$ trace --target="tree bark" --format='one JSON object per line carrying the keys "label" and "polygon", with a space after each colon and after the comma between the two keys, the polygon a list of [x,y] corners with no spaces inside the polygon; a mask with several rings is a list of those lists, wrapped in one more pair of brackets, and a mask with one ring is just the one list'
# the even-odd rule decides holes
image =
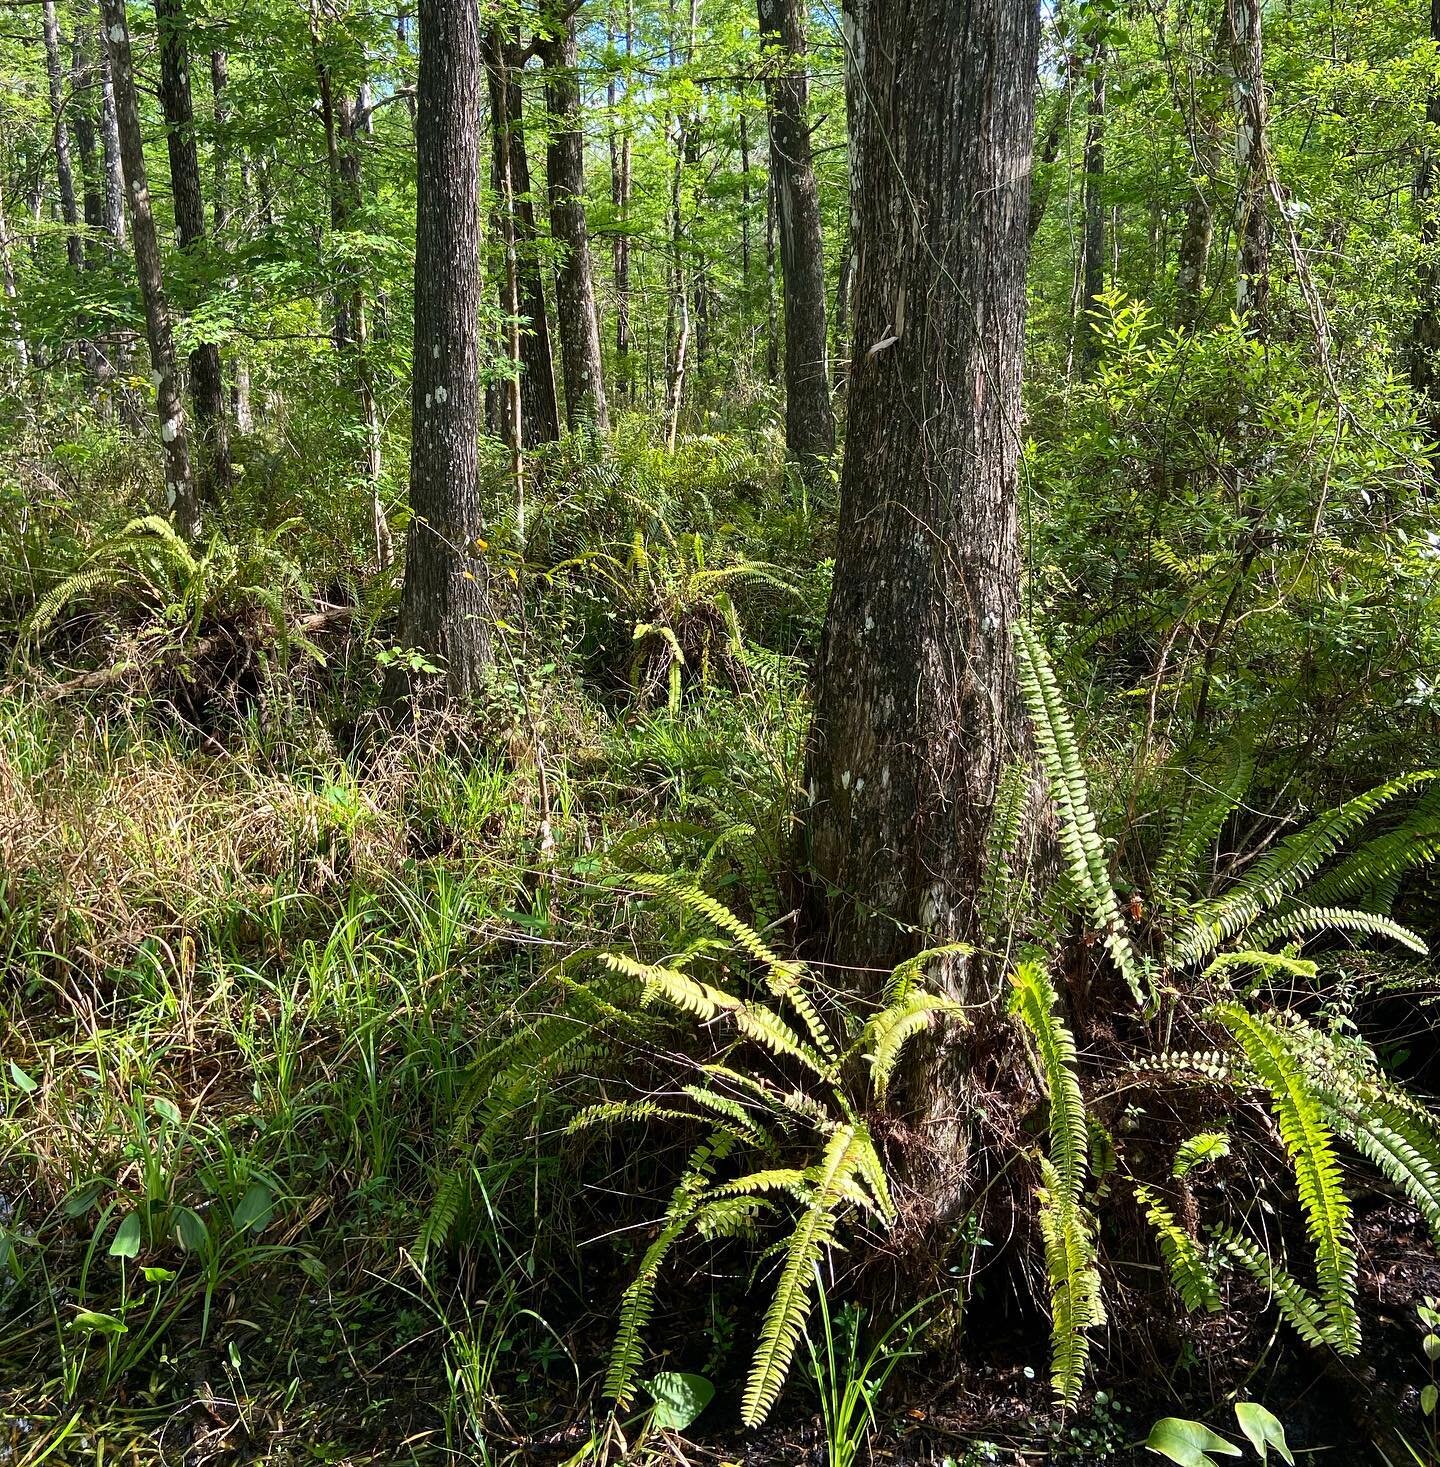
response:
{"label": "tree bark", "polygon": [[586,425],[604,434],[609,428],[598,317],[585,205],[585,170],[576,21],[573,15],[566,21],[562,36],[544,47],[542,54],[547,73],[547,106],[554,123],[547,154],[551,233],[562,249],[556,269],[556,311],[560,337],[567,422],[572,432]]}
{"label": "tree bark", "polygon": [[[77,26],[72,38],[71,84],[71,105],[82,182],[83,214],[88,240],[98,243],[103,233],[105,222],[102,172],[97,131],[96,86],[96,71],[83,26]],[[87,250],[87,263],[93,265],[99,258],[92,245]]]}
{"label": "tree bark", "polygon": [[1106,59],[1102,28],[1097,30],[1090,52],[1090,87],[1083,161],[1083,272],[1078,327],[1082,371],[1089,374],[1100,356],[1095,314],[1105,287],[1104,158]]}
{"label": "tree bark", "polygon": [[757,9],[765,65],[770,137],[770,163],[775,189],[785,320],[786,441],[788,450],[801,462],[812,462],[834,454],[835,434],[827,358],[825,267],[818,192],[811,153],[803,0],[758,0]]}
{"label": "tree bark", "polygon": [[1220,173],[1222,156],[1220,111],[1214,93],[1216,74],[1224,64],[1228,43],[1228,30],[1223,18],[1216,30],[1211,66],[1198,77],[1189,133],[1195,168],[1178,250],[1175,319],[1177,327],[1193,331],[1202,316],[1205,298],[1205,288],[1214,234],[1214,213],[1210,200]]}
{"label": "tree bark", "polygon": [[420,0],[416,137],[417,161],[413,422],[410,474],[410,522],[401,610],[402,638],[444,668],[446,691],[452,700],[466,699],[478,692],[491,656],[485,561],[476,553],[483,528],[479,501],[478,446],[480,411],[478,318],[480,303],[478,183],[482,57],[477,8],[472,0]]}
{"label": "tree bark", "polygon": [[1263,39],[1260,0],[1226,0],[1236,119],[1236,158],[1239,187],[1237,214],[1237,313],[1256,330],[1264,331],[1269,309],[1269,263],[1271,236],[1267,142],[1267,106],[1263,64]]}
{"label": "tree bark", "polygon": [[105,228],[110,237],[112,249],[117,253],[126,247],[125,188],[109,48],[102,37],[99,55],[101,90],[101,137],[105,176],[104,205]]}
{"label": "tree bark", "polygon": [[[165,118],[175,220],[181,249],[194,259],[204,255],[206,226],[194,121],[184,0],[156,0],[160,71],[160,97]],[[201,461],[200,490],[202,497],[216,501],[228,487],[230,479],[228,421],[222,365],[218,344],[203,341],[189,353],[190,381]]]}
{"label": "tree bark", "polygon": [[[530,448],[559,439],[561,426],[549,317],[546,303],[524,130],[523,96],[517,73],[518,51],[494,28],[486,37],[485,56],[491,108],[492,154],[492,186],[497,197],[503,193],[503,181],[508,177],[514,201],[513,223],[522,318],[521,325],[523,448]],[[502,434],[508,438],[508,414],[499,413]],[[504,283],[500,283],[502,309],[506,309]],[[498,233],[507,227],[503,219],[496,219]]]}
{"label": "tree bark", "polygon": [[9,317],[10,333],[18,364],[22,370],[28,368],[30,361],[29,350],[19,320],[14,311],[17,289],[13,263],[12,244],[5,214],[3,179],[0,179],[0,291],[5,303],[5,314]]}
{"label": "tree bark", "polygon": [[[1415,179],[1413,197],[1420,224],[1421,250],[1417,279],[1419,306],[1411,332],[1408,355],[1409,376],[1431,444],[1440,444],[1440,220],[1437,216],[1437,185],[1440,181],[1440,168],[1437,164],[1436,147],[1440,139],[1440,87],[1432,87],[1426,95],[1425,130],[1420,163]],[[1430,39],[1440,51],[1440,0],[1430,0]]]}
{"label": "tree bark", "polygon": [[[607,89],[607,98],[610,109],[611,196],[616,222],[612,245],[612,260],[615,300],[615,388],[617,397],[632,398],[634,394],[633,369],[631,353],[630,254],[629,219],[632,185],[632,140],[629,125],[617,129],[615,122],[617,95],[613,77]],[[632,53],[634,30],[633,0],[626,0],[624,46],[627,63]]]}
{"label": "tree bark", "polygon": [[779,336],[777,274],[775,235],[776,231],[775,180],[772,172],[767,175],[766,190],[765,246],[766,256],[766,379],[774,384],[779,378]]}
{"label": "tree bark", "polygon": [[83,244],[77,207],[70,141],[70,130],[66,120],[61,39],[54,0],[43,0],[43,28],[52,128],[52,139],[62,219],[66,229],[66,252],[71,269],[83,269]]}
{"label": "tree bark", "polygon": [[[858,970],[862,985],[876,989],[893,966],[927,945],[976,939],[976,910],[1000,773],[1027,745],[1010,632],[1020,611],[1021,561],[1017,510],[1028,211],[1039,18],[1031,0],[868,0],[864,48],[853,366],[833,591],[818,665],[815,718],[808,755],[806,829],[816,925],[832,960]],[[914,1180],[939,1219],[953,1219],[965,1204],[964,1047],[954,1036],[929,1050],[910,1087],[919,1140]],[[982,957],[949,956],[932,963],[928,982],[963,1004],[995,1001],[1003,975]]]}
{"label": "tree bark", "polygon": [[179,532],[192,540],[198,538],[203,528],[200,502],[191,468],[187,429],[177,373],[169,308],[165,292],[160,248],[149,196],[141,123],[126,14],[126,0],[100,0],[115,99],[120,152],[129,201],[131,234],[143,306],[164,458],[167,501],[173,507]]}

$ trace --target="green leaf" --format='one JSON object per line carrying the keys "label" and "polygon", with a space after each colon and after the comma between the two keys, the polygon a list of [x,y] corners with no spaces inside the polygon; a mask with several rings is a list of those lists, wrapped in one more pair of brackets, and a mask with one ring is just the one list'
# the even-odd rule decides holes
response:
{"label": "green leaf", "polygon": [[1181,1467],[1216,1467],[1211,1452],[1225,1456],[1241,1456],[1241,1449],[1218,1435],[1202,1423],[1188,1419],[1171,1417],[1161,1419],[1154,1424],[1145,1443],[1147,1449],[1167,1458]]}
{"label": "green leaf", "polygon": [[651,1419],[653,1426],[660,1429],[682,1431],[695,1420],[714,1396],[715,1388],[710,1380],[699,1374],[672,1372],[660,1372],[645,1385],[656,1402]]}
{"label": "green leaf", "polygon": [[181,1124],[182,1119],[180,1110],[172,1100],[162,1097],[152,1098],[152,1107],[155,1113],[163,1119],[173,1124]]}
{"label": "green leaf", "polygon": [[108,1183],[108,1179],[99,1177],[90,1179],[69,1195],[63,1206],[63,1211],[68,1218],[74,1219],[82,1216],[94,1206]]}
{"label": "green leaf", "polygon": [[94,1333],[117,1335],[127,1333],[127,1326],[118,1318],[109,1314],[93,1311],[84,1310],[78,1312],[69,1323],[71,1328]]}
{"label": "green leaf", "polygon": [[1422,1390],[1420,1401],[1422,1414],[1428,1418],[1435,1413],[1437,1403],[1440,1399],[1440,1390],[1434,1383],[1426,1385]]}
{"label": "green leaf", "polygon": [[11,1078],[22,1093],[29,1094],[34,1092],[38,1087],[37,1082],[20,1067],[13,1059],[10,1063],[10,1070]]}
{"label": "green leaf", "polygon": [[135,1258],[140,1250],[141,1234],[141,1221],[139,1213],[131,1211],[121,1222],[108,1251],[110,1256],[125,1259]]}
{"label": "green leaf", "polygon": [[200,1215],[191,1208],[182,1206],[174,1209],[172,1214],[176,1237],[182,1248],[187,1252],[205,1254],[209,1252],[211,1242],[208,1227]]}
{"label": "green leaf", "polygon": [[1252,1402],[1235,1402],[1234,1409],[1240,1428],[1264,1462],[1268,1461],[1268,1447],[1273,1446],[1281,1458],[1293,1467],[1294,1457],[1288,1446],[1283,1425],[1275,1415],[1262,1405]]}
{"label": "green leaf", "polygon": [[261,1182],[254,1182],[242,1198],[233,1215],[233,1223],[236,1233],[251,1229],[258,1234],[269,1224],[273,1210],[273,1196],[268,1186]]}
{"label": "green leaf", "polygon": [[1428,1360],[1434,1362],[1440,1358],[1440,1337],[1433,1333],[1427,1333],[1422,1341],[1422,1347]]}
{"label": "green leaf", "polygon": [[150,1283],[164,1283],[174,1280],[177,1276],[175,1271],[158,1266],[145,1266],[142,1270],[145,1280]]}

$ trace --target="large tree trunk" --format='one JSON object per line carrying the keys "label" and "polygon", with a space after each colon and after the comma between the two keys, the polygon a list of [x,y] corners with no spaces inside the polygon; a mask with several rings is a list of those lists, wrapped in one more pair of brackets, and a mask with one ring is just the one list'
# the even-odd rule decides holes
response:
{"label": "large tree trunk", "polygon": [[547,104],[554,126],[547,154],[551,233],[562,249],[556,270],[556,308],[561,347],[567,421],[572,432],[585,424],[603,433],[609,428],[594,281],[585,208],[585,170],[576,22],[573,16],[566,22],[562,37],[543,48],[543,58],[547,71]]}
{"label": "large tree trunk", "polygon": [[126,14],[126,0],[101,0],[105,39],[115,97],[120,153],[126,183],[137,276],[144,307],[148,342],[164,458],[167,500],[173,506],[179,531],[193,540],[202,532],[201,506],[191,469],[187,431],[176,366],[170,315],[165,293],[160,248],[149,195],[140,116]]}
{"label": "large tree trunk", "polygon": [[[865,24],[853,369],[834,582],[819,661],[805,819],[818,925],[832,960],[853,969],[873,988],[894,965],[927,945],[976,939],[977,904],[1000,773],[1026,744],[1010,631],[1019,611],[1022,567],[1017,512],[1028,207],[1039,18],[1031,0],[868,0]],[[916,1184],[941,1219],[963,1208],[966,1128],[960,1100],[966,1053],[954,1036],[931,1049],[911,1087],[917,1126]],[[933,962],[928,982],[970,1005],[995,1000],[1003,977],[985,958],[953,955]]]}
{"label": "large tree trunk", "polygon": [[1271,233],[1269,210],[1269,167],[1267,151],[1267,105],[1263,66],[1262,16],[1260,0],[1226,0],[1236,119],[1236,159],[1239,188],[1237,215],[1237,313],[1259,331],[1264,329],[1269,307],[1269,264]]}
{"label": "large tree trunk", "polygon": [[77,271],[83,268],[83,242],[80,234],[70,142],[70,130],[66,120],[61,39],[54,0],[43,0],[43,31],[52,126],[52,138],[62,219],[66,229],[66,250],[70,266]]}
{"label": "large tree trunk", "polygon": [[[181,249],[194,257],[204,254],[206,225],[194,124],[184,0],[156,0],[160,69],[160,96],[165,117],[175,219]],[[200,448],[202,496],[213,500],[228,487],[230,476],[228,421],[223,373],[218,344],[203,341],[190,352],[190,382]]]}
{"label": "large tree trunk", "polygon": [[[1414,204],[1420,222],[1421,250],[1417,280],[1419,303],[1409,342],[1408,363],[1411,386],[1419,401],[1430,444],[1440,444],[1440,220],[1437,216],[1440,170],[1435,151],[1440,134],[1440,85],[1429,89],[1426,99],[1426,131],[1414,187]],[[1430,37],[1436,48],[1440,50],[1440,0],[1430,0]]]}
{"label": "large tree trunk", "polygon": [[444,666],[447,692],[456,701],[478,693],[491,653],[486,567],[477,550],[482,531],[478,475],[480,412],[478,320],[480,305],[478,186],[482,52],[475,0],[420,0],[417,106],[417,211],[410,507],[401,619],[403,640]]}
{"label": "large tree trunk", "polygon": [[818,191],[811,153],[803,0],[757,0],[762,48],[766,49],[766,83],[770,136],[770,165],[775,187],[785,318],[786,448],[803,462],[818,460],[835,452],[835,428],[828,373],[825,270]]}
{"label": "large tree trunk", "polygon": [[[485,51],[492,123],[492,186],[497,197],[504,192],[506,179],[515,204],[511,223],[497,217],[497,232],[514,229],[521,314],[521,389],[524,449],[559,439],[561,425],[548,311],[546,304],[524,130],[523,96],[518,75],[519,54],[494,28],[486,38]],[[510,414],[498,410],[494,415],[508,441]],[[499,288],[502,310],[508,311],[504,281]]]}
{"label": "large tree trunk", "polygon": [[1106,63],[1102,21],[1097,28],[1090,54],[1090,87],[1083,161],[1083,265],[1078,327],[1082,370],[1090,372],[1098,359],[1099,345],[1095,314],[1105,287],[1106,246],[1103,202]]}

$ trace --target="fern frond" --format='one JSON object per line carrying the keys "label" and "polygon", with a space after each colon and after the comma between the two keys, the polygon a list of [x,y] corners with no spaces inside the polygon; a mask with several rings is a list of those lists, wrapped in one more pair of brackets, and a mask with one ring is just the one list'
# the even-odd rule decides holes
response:
{"label": "fern frond", "polygon": [[1092,808],[1076,733],[1043,647],[1032,628],[1022,619],[1014,624],[1017,658],[1017,679],[1031,719],[1038,752],[1056,814],[1057,838],[1071,879],[1095,928],[1101,933],[1106,946],[1140,1006],[1148,1004],[1142,965],[1130,942],[1109,874],[1108,861]]}
{"label": "fern frond", "polygon": [[1014,989],[1010,1009],[1019,1016],[1034,1042],[1050,1100],[1050,1158],[1066,1200],[1078,1203],[1083,1189],[1088,1159],[1088,1138],[1084,1104],[1076,1073],[1076,1052],[1073,1038],[1056,1013],[1058,1000],[1054,987],[1041,964],[1029,959],[1019,964],[1010,977]]}
{"label": "fern frond", "polygon": [[1041,1158],[1043,1186],[1038,1190],[1039,1216],[1051,1295],[1052,1331],[1052,1384],[1058,1404],[1065,1410],[1075,1405],[1081,1389],[1089,1350],[1089,1330],[1103,1323],[1105,1318],[1091,1221],[1084,1207],[1066,1195],[1064,1180],[1049,1161]]}
{"label": "fern frond", "polygon": [[464,1205],[469,1186],[470,1174],[468,1166],[456,1166],[446,1172],[439,1183],[416,1242],[416,1256],[422,1263],[435,1251],[444,1247],[449,1240]]}
{"label": "fern frond", "polygon": [[1173,1283],[1188,1311],[1218,1312],[1222,1302],[1214,1272],[1197,1242],[1180,1225],[1173,1214],[1149,1187],[1137,1182],[1133,1184],[1134,1194],[1156,1234],[1157,1242]]}
{"label": "fern frond", "polygon": [[1247,1237],[1229,1228],[1216,1229],[1214,1236],[1218,1245],[1269,1291],[1281,1315],[1297,1332],[1306,1343],[1316,1347],[1341,1348],[1333,1317],[1325,1305],[1289,1274],[1277,1265],[1266,1252]]}
{"label": "fern frond", "polygon": [[1324,930],[1347,931],[1388,937],[1422,956],[1428,954],[1428,948],[1422,938],[1410,929],[1382,914],[1362,910],[1305,905],[1296,907],[1250,929],[1250,940],[1259,947],[1274,942],[1288,941],[1306,934]]}
{"label": "fern frond", "polygon": [[1213,1012],[1232,1034],[1254,1073],[1269,1094],[1277,1125],[1296,1177],[1298,1193],[1315,1255],[1319,1298],[1326,1311],[1337,1351],[1353,1355],[1359,1348],[1359,1325],[1354,1303],[1356,1275],[1349,1206],[1325,1113],[1306,1077],[1306,1072],[1275,1027],[1235,1004],[1221,1004]]}
{"label": "fern frond", "polygon": [[963,1015],[961,1006],[922,990],[909,988],[869,1021],[861,1041],[868,1046],[867,1060],[871,1068],[871,1079],[877,1101],[884,1102],[890,1080],[906,1046],[912,1038],[931,1026],[937,1017]]}

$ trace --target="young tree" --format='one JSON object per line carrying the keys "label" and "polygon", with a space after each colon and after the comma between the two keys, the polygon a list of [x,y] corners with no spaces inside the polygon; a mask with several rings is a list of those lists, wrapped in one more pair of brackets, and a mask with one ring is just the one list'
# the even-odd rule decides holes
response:
{"label": "young tree", "polygon": [[[193,257],[200,257],[205,251],[206,225],[193,111],[187,29],[183,0],[156,0],[160,71],[160,97],[165,117],[175,219],[181,249]],[[230,482],[228,419],[223,372],[218,344],[203,340],[189,353],[190,381],[200,447],[202,496],[214,500]]]}
{"label": "young tree", "polygon": [[491,653],[485,562],[476,553],[482,530],[478,475],[478,439],[480,431],[478,170],[480,154],[482,51],[475,0],[420,0],[416,136],[417,202],[410,507],[401,619],[404,640],[444,666],[448,696],[459,701],[477,692]]}
{"label": "young tree", "polygon": [[62,218],[66,231],[66,250],[70,266],[77,271],[83,267],[83,242],[80,234],[70,140],[70,128],[66,117],[61,39],[54,0],[44,0],[42,9],[44,42],[51,114],[53,147]]}
{"label": "young tree", "polygon": [[[854,353],[833,589],[819,663],[805,818],[818,924],[832,960],[876,976],[927,945],[972,940],[998,781],[1027,744],[1010,634],[1020,609],[1021,563],[1017,500],[1028,205],[1039,18],[1031,0],[867,0],[860,38],[866,104],[860,117]],[[918,1162],[917,1181],[940,1218],[963,1206],[964,1126],[955,1100],[965,1058],[952,1042],[933,1051],[911,1088],[931,1163]],[[994,999],[1002,976],[980,956],[951,955],[934,961],[928,982],[966,1004]]]}
{"label": "young tree", "polygon": [[125,188],[120,146],[119,128],[113,84],[110,51],[102,36],[99,52],[101,96],[100,125],[105,178],[104,195],[104,218],[111,249],[117,253],[126,247]]}
{"label": "young tree", "polygon": [[556,311],[560,337],[567,421],[572,431],[586,423],[605,433],[609,425],[593,273],[585,208],[585,169],[576,20],[572,14],[564,23],[561,35],[544,43],[540,52],[547,71],[547,107],[554,122],[547,155],[551,232],[562,250],[556,269]]}
{"label": "young tree", "polygon": [[[612,261],[615,310],[615,393],[621,399],[633,396],[634,388],[631,354],[630,251],[630,211],[633,171],[633,144],[629,124],[617,125],[617,84],[613,74],[607,86],[607,104],[610,115],[609,140],[611,172],[611,201],[614,209],[615,226],[612,238]],[[624,54],[628,61],[632,53],[634,33],[634,0],[624,0]]]}
{"label": "young tree", "polygon": [[101,0],[105,47],[108,54],[115,99],[120,153],[129,202],[131,236],[143,305],[164,458],[167,501],[173,507],[180,532],[191,539],[198,538],[202,529],[201,507],[191,467],[186,424],[175,357],[169,308],[165,291],[159,242],[150,201],[138,98],[129,35],[125,0]]}
{"label": "young tree", "polygon": [[1193,157],[1193,174],[1180,236],[1176,282],[1175,324],[1192,331],[1199,321],[1204,304],[1206,280],[1214,235],[1214,216],[1211,199],[1221,168],[1221,106],[1214,93],[1228,50],[1226,25],[1223,20],[1216,28],[1211,58],[1192,84],[1194,105],[1186,108],[1186,97],[1178,99],[1187,118],[1188,143]]}
{"label": "young tree", "polygon": [[1094,314],[1105,287],[1106,239],[1103,192],[1106,78],[1105,17],[1101,9],[1095,16],[1089,62],[1090,84],[1083,158],[1084,175],[1082,204],[1084,221],[1082,255],[1082,270],[1078,328],[1081,366],[1089,372],[1098,358],[1099,345]]}
{"label": "young tree", "polygon": [[[1426,93],[1424,140],[1413,192],[1414,205],[1419,217],[1421,249],[1418,276],[1419,306],[1411,331],[1407,355],[1410,383],[1421,403],[1430,442],[1440,446],[1440,258],[1440,223],[1437,219],[1437,182],[1440,176],[1434,149],[1440,138],[1440,85],[1432,85]],[[1429,18],[1431,43],[1440,55],[1440,0],[1431,0]]]}
{"label": "young tree", "polygon": [[1236,161],[1239,180],[1237,227],[1237,313],[1262,330],[1268,311],[1271,228],[1269,212],[1269,165],[1267,149],[1268,110],[1264,77],[1261,0],[1226,0],[1236,122]]}
{"label": "young tree", "polygon": [[785,317],[786,444],[790,452],[803,462],[824,458],[834,452],[835,434],[827,358],[826,283],[818,188],[812,160],[803,0],[758,0],[758,19],[765,56],[770,138],[770,168],[774,180]]}

